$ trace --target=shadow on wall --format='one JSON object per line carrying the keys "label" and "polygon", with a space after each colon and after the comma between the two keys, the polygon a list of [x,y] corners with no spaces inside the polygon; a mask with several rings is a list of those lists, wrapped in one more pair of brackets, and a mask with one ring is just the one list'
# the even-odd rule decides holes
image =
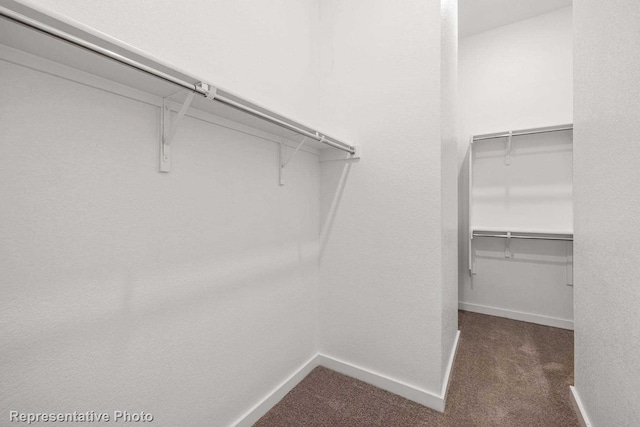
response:
{"label": "shadow on wall", "polygon": [[[260,252],[248,253],[244,257],[224,260],[207,258],[184,264],[167,264],[162,271],[152,268],[140,271],[140,266],[132,266],[126,271],[101,275],[99,286],[83,286],[79,283],[72,287],[50,286],[51,295],[41,295],[44,306],[35,302],[19,305],[24,322],[19,335],[5,341],[0,355],[6,356],[8,360],[24,360],[36,346],[46,345],[50,352],[65,348],[73,342],[85,342],[100,334],[113,337],[126,348],[133,332],[162,321],[175,321],[189,313],[207,309],[211,304],[221,299],[229,299],[239,292],[250,292],[255,283],[263,283],[264,287],[274,286],[284,278],[296,281],[304,278],[304,270],[315,268],[316,250],[315,242],[307,242],[294,248],[270,248]],[[66,310],[67,315],[46,323],[38,322],[38,317],[49,317]],[[79,312],[68,301],[81,300],[86,309]],[[121,345],[114,353],[114,360],[127,354]],[[60,289],[72,289],[70,295]],[[25,328],[27,323],[33,323],[33,327]],[[121,303],[112,305],[117,299]],[[111,284],[103,287],[105,281]]]}

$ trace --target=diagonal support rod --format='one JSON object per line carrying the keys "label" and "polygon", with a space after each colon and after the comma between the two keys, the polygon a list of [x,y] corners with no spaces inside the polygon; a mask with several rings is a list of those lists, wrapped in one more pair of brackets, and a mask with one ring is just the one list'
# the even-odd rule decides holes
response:
{"label": "diagonal support rod", "polygon": [[160,172],[170,172],[171,160],[170,149],[171,143],[177,131],[178,126],[186,114],[194,98],[195,92],[191,91],[188,94],[173,123],[171,121],[171,100],[167,98],[164,98],[161,112],[162,130],[160,145]]}
{"label": "diagonal support rod", "polygon": [[509,131],[507,138],[506,145],[505,165],[509,166],[510,164],[511,166],[512,152],[512,145],[513,131]]}
{"label": "diagonal support rod", "polygon": [[285,145],[283,141],[280,144],[280,162],[279,181],[279,185],[282,186],[284,185],[284,170],[286,167],[292,160],[303,145],[307,140],[306,135],[301,142],[297,146],[294,151],[289,158],[285,162],[284,157],[284,149]]}

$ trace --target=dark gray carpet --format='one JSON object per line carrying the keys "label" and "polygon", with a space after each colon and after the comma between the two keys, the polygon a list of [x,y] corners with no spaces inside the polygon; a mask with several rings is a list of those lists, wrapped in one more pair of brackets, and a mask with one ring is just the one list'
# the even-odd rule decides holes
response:
{"label": "dark gray carpet", "polygon": [[322,367],[316,368],[257,423],[258,427],[279,426],[448,426],[572,427],[580,427],[569,401],[569,385],[573,384],[573,332],[565,330],[467,312],[460,312],[461,339],[448,394],[447,407],[444,413],[439,413],[370,385]]}

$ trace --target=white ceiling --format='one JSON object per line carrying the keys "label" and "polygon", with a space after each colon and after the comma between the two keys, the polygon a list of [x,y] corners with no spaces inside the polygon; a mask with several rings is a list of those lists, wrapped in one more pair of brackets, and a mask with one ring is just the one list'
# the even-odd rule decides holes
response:
{"label": "white ceiling", "polygon": [[526,19],[568,6],[572,5],[572,0],[458,0],[459,20],[459,36],[460,38]]}

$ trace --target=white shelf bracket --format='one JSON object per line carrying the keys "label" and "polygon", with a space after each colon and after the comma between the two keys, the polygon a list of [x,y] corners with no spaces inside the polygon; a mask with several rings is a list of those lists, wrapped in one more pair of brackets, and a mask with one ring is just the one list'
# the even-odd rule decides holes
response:
{"label": "white shelf bracket", "polygon": [[174,122],[171,121],[171,100],[168,98],[164,98],[161,111],[161,121],[162,125],[160,143],[160,172],[169,172],[171,169],[171,143],[176,133],[178,127],[185,115],[192,102],[195,92],[189,92]]}
{"label": "white shelf bracket", "polygon": [[509,166],[510,164],[511,166],[512,154],[512,143],[513,131],[509,131],[508,137],[507,138],[507,142],[505,160],[505,165]]}
{"label": "white shelf bracket", "polygon": [[351,160],[360,159],[362,155],[362,147],[359,145],[355,145],[354,147],[355,151],[351,156],[350,158]]}
{"label": "white shelf bracket", "polygon": [[208,84],[203,82],[200,82],[196,84],[196,86],[202,89],[206,92],[206,94],[205,98],[208,100],[213,100],[216,98],[217,92],[217,88]]}
{"label": "white shelf bracket", "polygon": [[285,146],[284,142],[280,141],[279,154],[279,185],[282,186],[284,185],[284,154]]}
{"label": "white shelf bracket", "polygon": [[329,149],[320,150],[320,162],[348,162],[359,161],[362,156],[362,146],[358,145],[353,145],[354,151],[353,153],[346,153],[342,151],[335,150]]}
{"label": "white shelf bracket", "polygon": [[511,258],[512,256],[511,249],[510,251],[511,241],[511,232],[507,232],[506,240],[505,245],[505,258]]}
{"label": "white shelf bracket", "polygon": [[476,275],[475,262],[475,255],[473,249],[473,243],[474,231],[472,226],[473,222],[472,195],[473,197],[473,167],[472,169],[473,161],[473,136],[471,136],[469,141],[468,172],[468,217],[469,247],[469,268],[470,276]]}
{"label": "white shelf bracket", "polygon": [[571,241],[567,241],[567,261],[566,268],[567,284],[568,286],[572,286],[574,285],[573,280],[573,242]]}
{"label": "white shelf bracket", "polygon": [[[161,113],[161,121],[160,158],[160,172],[169,172],[171,167],[171,143],[175,136],[178,127],[190,107],[196,92],[194,91],[189,91],[186,98],[181,107],[176,118],[172,124],[171,117],[171,101],[170,97],[164,98]],[[205,98],[211,101],[215,99],[217,92],[217,88],[213,87],[206,83],[200,82],[195,85],[206,92]]]}
{"label": "white shelf bracket", "polygon": [[472,276],[476,274],[475,263],[475,255],[473,243],[473,232],[474,231],[470,230],[469,247],[469,270],[470,276]]}
{"label": "white shelf bracket", "polygon": [[282,186],[284,185],[284,171],[287,165],[290,163],[297,153],[307,140],[307,137],[304,137],[302,141],[298,144],[294,151],[288,159],[284,161],[285,155],[285,146],[284,142],[280,142],[279,169],[279,185]]}

